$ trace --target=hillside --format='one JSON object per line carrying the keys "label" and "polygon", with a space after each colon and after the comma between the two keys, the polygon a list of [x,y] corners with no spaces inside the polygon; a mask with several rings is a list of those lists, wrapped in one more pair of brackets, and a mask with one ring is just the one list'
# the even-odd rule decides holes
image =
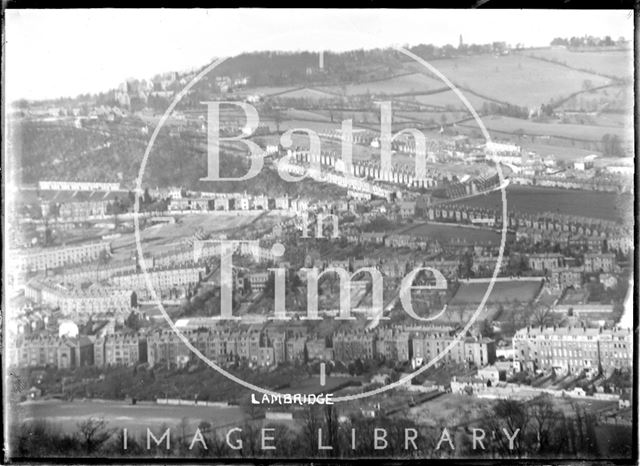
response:
{"label": "hillside", "polygon": [[[267,52],[244,54],[227,60],[193,89],[182,101],[158,139],[147,174],[149,184],[197,185],[205,164],[203,141],[196,142],[182,137],[182,133],[202,133],[206,109],[200,102],[207,100],[243,100],[250,96],[259,113],[260,121],[273,143],[277,142],[277,133],[294,128],[309,128],[317,131],[338,130],[343,119],[353,119],[354,129],[379,131],[380,120],[379,101],[390,100],[393,104],[393,132],[409,127],[438,132],[441,127],[451,134],[465,133],[475,137],[480,136],[477,126],[458,96],[421,66],[393,49],[324,54],[324,68],[319,68],[317,52]],[[495,139],[509,140],[526,148],[544,147],[544,153],[557,155],[568,160],[593,153],[613,156],[630,155],[633,150],[631,84],[626,80],[631,55],[624,51],[575,52],[558,48],[519,50],[508,53],[489,53],[485,50],[459,52],[455,49],[417,46],[411,50],[424,57],[454,83],[480,115]],[[95,125],[76,127],[68,116],[64,124],[47,124],[36,121],[22,121],[16,126],[15,151],[20,160],[22,182],[31,183],[43,178],[89,180],[120,181],[130,186],[136,175],[149,136],[142,126],[154,127],[169,103],[168,97],[148,98],[145,110],[127,108],[134,116],[120,123],[104,121]],[[238,108],[228,107],[221,112],[222,126],[235,135],[244,124],[244,115]],[[622,149],[605,154],[605,137],[615,137]],[[177,92],[187,81],[175,79],[166,92]],[[233,84],[223,93],[219,88],[219,80],[231,77]],[[106,105],[120,106],[114,99]],[[235,78],[247,83],[236,86]]]}
{"label": "hillside", "polygon": [[[360,51],[341,54],[325,54],[325,69],[318,71],[318,54],[248,54],[228,60],[212,72],[212,76],[245,74],[249,76],[250,91],[274,97],[330,99],[334,96],[382,95],[391,96],[419,96],[423,104],[459,106],[458,98],[442,100],[441,92],[449,93],[447,86],[422,66],[390,49],[371,52]],[[534,107],[567,97],[582,90],[585,83],[593,88],[610,84],[613,79],[621,80],[630,78],[630,53],[623,51],[599,52],[572,52],[553,49],[532,49],[506,55],[484,54],[443,58],[425,58],[456,85],[486,99],[523,106]],[[319,90],[332,94],[324,96]],[[323,85],[332,82],[336,84]]]}
{"label": "hillside", "polygon": [[527,56],[549,61],[569,67],[577,70],[581,70],[606,76],[618,79],[628,79],[633,77],[633,54],[632,50],[589,51],[580,51],[568,49],[564,47],[548,47],[550,48],[534,49],[526,52]]}

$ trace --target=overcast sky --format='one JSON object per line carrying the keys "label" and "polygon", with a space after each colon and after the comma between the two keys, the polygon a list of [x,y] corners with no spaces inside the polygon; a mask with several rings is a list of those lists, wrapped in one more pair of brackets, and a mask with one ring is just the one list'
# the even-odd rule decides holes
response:
{"label": "overcast sky", "polygon": [[555,37],[590,35],[633,38],[633,17],[631,11],[467,10],[327,10],[315,9],[294,11],[253,9],[203,10],[129,10],[95,9],[91,10],[6,10],[5,80],[7,100],[53,98],[109,90],[129,77],[148,78],[160,72],[194,69],[208,63],[213,57],[230,56],[246,51],[265,50],[343,50],[432,43],[436,45],[457,44],[461,33],[465,43],[486,43],[496,41],[523,43],[527,46],[546,45]]}

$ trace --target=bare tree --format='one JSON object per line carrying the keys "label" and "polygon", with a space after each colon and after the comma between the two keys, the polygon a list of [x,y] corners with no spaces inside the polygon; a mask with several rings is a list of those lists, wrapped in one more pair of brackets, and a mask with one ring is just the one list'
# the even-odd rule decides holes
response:
{"label": "bare tree", "polygon": [[188,441],[187,437],[188,435],[189,421],[187,417],[183,417],[179,423],[177,424],[177,428],[180,436],[179,443],[179,447],[181,452],[185,452],[188,447]]}
{"label": "bare tree", "polygon": [[513,450],[510,448],[509,441],[504,435],[496,435],[496,441],[491,443],[491,448],[496,453],[509,456],[515,455],[520,457],[525,451],[526,445],[522,438],[530,422],[529,414],[523,403],[510,399],[505,400],[500,400],[493,405],[493,409],[488,410],[483,418],[483,423],[487,431],[503,432],[505,428],[510,436],[519,430],[519,434],[513,439]]}
{"label": "bare tree", "polygon": [[530,316],[531,322],[534,326],[540,326],[544,327],[561,323],[561,320],[557,314],[553,310],[549,305],[539,303],[533,306],[532,312]]}
{"label": "bare tree", "polygon": [[110,439],[113,433],[113,429],[107,429],[107,422],[102,418],[97,418],[91,417],[83,421],[77,423],[79,437],[82,444],[87,453],[90,454],[98,450],[106,441]]}
{"label": "bare tree", "polygon": [[309,405],[303,412],[303,434],[307,444],[308,450],[307,454],[311,455],[317,451],[317,441],[318,429],[322,427],[322,422],[315,406]]}
{"label": "bare tree", "polygon": [[555,410],[549,395],[542,395],[532,400],[528,407],[528,411],[531,418],[531,428],[535,437],[536,449],[538,453],[548,452],[551,446],[557,426],[562,422],[562,412]]}

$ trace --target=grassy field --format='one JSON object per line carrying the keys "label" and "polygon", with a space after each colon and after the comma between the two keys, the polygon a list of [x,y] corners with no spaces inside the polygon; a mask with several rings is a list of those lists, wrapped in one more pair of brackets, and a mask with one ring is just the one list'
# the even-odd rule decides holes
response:
{"label": "grassy field", "polygon": [[[508,133],[512,133],[518,130],[524,131],[524,134],[536,136],[552,136],[599,142],[605,134],[614,134],[623,139],[628,139],[632,136],[631,131],[620,127],[611,127],[575,124],[545,123],[502,116],[492,115],[493,116],[483,117],[482,121],[489,131]],[[478,128],[477,122],[471,120],[460,125],[462,126]]]}
{"label": "grassy field", "polygon": [[[328,112],[324,113],[290,108],[285,111],[283,115],[284,119],[303,120],[313,120],[325,122],[330,122],[330,116]],[[337,117],[335,120],[338,121]]]}
{"label": "grassy field", "polygon": [[633,112],[628,113],[601,113],[597,115],[594,119],[597,125],[607,126],[614,127],[620,127],[633,128]]}
{"label": "grassy field", "polygon": [[[574,215],[611,220],[616,220],[629,214],[632,200],[629,195],[618,195],[611,193],[559,189],[510,185],[507,189],[507,202],[508,210],[530,214],[547,211],[570,215]],[[481,208],[501,209],[501,192],[493,192],[486,195],[459,201],[459,203]]]}
{"label": "grassy field", "polygon": [[254,87],[243,89],[240,93],[244,95],[256,95],[254,94],[269,96],[275,94],[283,93],[289,91],[296,89],[296,86],[264,86],[262,87]]}
{"label": "grassy field", "polygon": [[[536,106],[562,96],[566,96],[581,89],[583,81],[590,80],[594,86],[607,84],[609,79],[588,73],[568,69],[560,65],[546,62],[521,55],[495,56],[489,54],[450,59],[438,60],[432,63],[439,71],[456,84],[498,100],[524,106]],[[422,65],[414,64],[415,69],[419,69]]]}
{"label": "grassy field", "polygon": [[445,85],[439,80],[426,75],[420,72],[416,72],[383,80],[370,82],[349,84],[342,86],[331,86],[320,88],[332,93],[341,94],[350,96],[368,94],[379,94],[394,95],[406,93],[421,93],[445,87]]}
{"label": "grassy field", "polygon": [[104,418],[110,428],[127,428],[134,434],[145,432],[147,427],[155,431],[164,424],[168,427],[175,427],[185,417],[190,428],[194,430],[200,421],[205,420],[216,426],[220,426],[235,423],[241,423],[246,417],[241,408],[236,406],[228,408],[197,406],[160,405],[148,403],[133,405],[117,401],[77,401],[71,402],[44,401],[40,402],[19,404],[13,413],[20,421],[43,420],[53,424],[65,432],[77,432],[77,423],[90,417]]}
{"label": "grassy field", "polygon": [[397,112],[394,112],[394,118],[397,116],[413,120],[417,120],[423,123],[431,122],[441,124],[443,116],[446,120],[446,122],[453,122],[465,118],[469,116],[468,112],[434,112],[424,111],[420,112],[412,111],[401,111]]}
{"label": "grassy field", "polygon": [[309,88],[299,88],[297,89],[289,90],[272,96],[280,98],[290,98],[294,99],[299,98],[315,100],[335,99],[337,97],[334,93],[326,92],[321,89]]}
{"label": "grassy field", "polygon": [[[514,302],[512,301],[527,302],[533,300],[540,288],[540,281],[520,281],[515,280],[496,282],[488,299],[486,304]],[[476,305],[480,303],[488,287],[488,283],[469,283],[461,282],[460,286],[450,303],[452,305],[462,305],[467,304],[472,305]]]}
{"label": "grassy field", "polygon": [[629,50],[594,52],[576,52],[561,48],[555,49],[549,48],[547,49],[538,49],[525,52],[529,56],[553,60],[574,68],[585,70],[589,70],[606,75],[624,78],[633,77],[633,51]]}
{"label": "grassy field", "polygon": [[[458,96],[452,90],[448,90],[432,94],[411,96],[411,98],[403,97],[403,100],[409,100],[413,99],[422,104],[442,107],[451,106],[458,109],[464,109],[465,112],[469,112],[466,107]],[[461,91],[464,96],[476,111],[478,111],[486,100],[469,92]]]}
{"label": "grassy field", "polygon": [[614,110],[625,113],[631,114],[633,110],[633,105],[634,97],[632,83],[626,83],[605,88],[589,91],[591,92],[582,92],[562,102],[558,109],[579,110],[592,112],[599,111],[606,107],[607,110]]}

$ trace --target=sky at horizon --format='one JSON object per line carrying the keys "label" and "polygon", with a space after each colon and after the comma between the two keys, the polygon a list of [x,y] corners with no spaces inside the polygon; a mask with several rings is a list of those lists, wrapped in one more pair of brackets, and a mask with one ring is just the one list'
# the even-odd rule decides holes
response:
{"label": "sky at horizon", "polygon": [[8,103],[23,98],[35,100],[77,96],[82,93],[96,93],[114,89],[127,78],[148,79],[159,73],[170,71],[185,71],[203,66],[215,57],[232,56],[245,52],[269,50],[288,51],[339,51],[432,43],[439,46],[447,44],[457,45],[461,34],[465,43],[484,43],[503,41],[511,44],[522,43],[526,46],[546,46],[553,38],[589,35],[633,38],[633,12],[629,10],[344,10],[319,9],[297,10],[266,9],[182,10],[124,10],[104,9],[82,10],[8,10],[5,17],[5,93]]}

